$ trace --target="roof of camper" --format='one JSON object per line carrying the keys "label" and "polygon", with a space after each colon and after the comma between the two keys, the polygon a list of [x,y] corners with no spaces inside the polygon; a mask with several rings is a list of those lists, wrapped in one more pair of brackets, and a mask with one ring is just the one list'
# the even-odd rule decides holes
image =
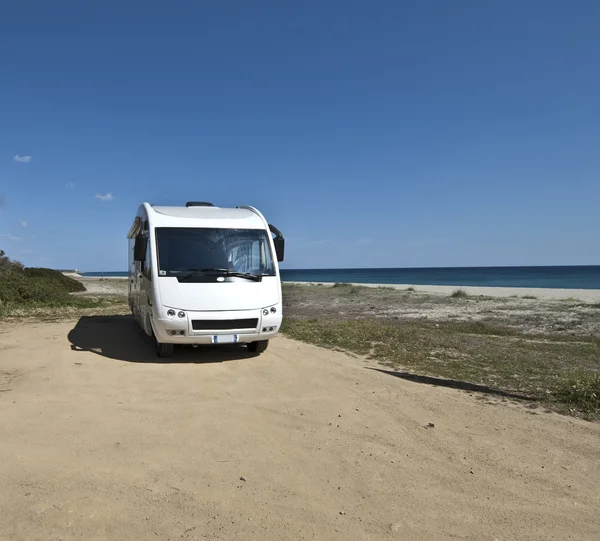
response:
{"label": "roof of camper", "polygon": [[151,206],[150,210],[154,210],[150,219],[154,227],[205,227],[247,229],[265,229],[265,224],[259,215],[248,209],[234,208],[222,208],[211,206]]}

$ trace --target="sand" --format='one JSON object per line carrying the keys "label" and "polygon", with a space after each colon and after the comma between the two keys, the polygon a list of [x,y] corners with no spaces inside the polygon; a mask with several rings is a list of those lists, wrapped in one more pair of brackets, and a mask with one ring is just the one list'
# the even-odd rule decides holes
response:
{"label": "sand", "polygon": [[[576,299],[583,302],[594,303],[600,302],[600,289],[576,289],[542,288],[500,287],[464,286],[423,285],[405,284],[370,284],[354,283],[350,285],[369,287],[387,287],[398,289],[414,288],[418,292],[442,295],[449,295],[458,289],[462,289],[470,295],[477,296],[504,297],[515,297],[532,296],[542,299],[552,300],[569,299]],[[122,292],[124,287],[123,282],[128,277],[111,277],[107,278],[93,277],[86,277],[73,273],[63,273],[82,282],[90,293],[101,293]],[[323,282],[283,282],[288,284],[305,285],[314,285],[319,284],[332,287],[333,283]]]}
{"label": "sand", "polygon": [[[501,287],[465,286],[420,285],[406,284],[362,284],[358,283],[350,285],[369,287],[388,287],[396,289],[401,289],[414,288],[417,292],[445,295],[449,295],[459,289],[463,290],[470,295],[477,296],[506,297],[513,297],[534,296],[541,299],[576,299],[585,302],[595,303],[600,301],[600,289],[575,289],[541,288]],[[331,286],[334,284],[322,282],[287,282],[298,285],[317,284]]]}
{"label": "sand", "polygon": [[112,277],[108,278],[94,277],[72,276],[75,279],[83,284],[87,291],[78,293],[78,294],[107,295],[121,295],[126,296],[128,289],[128,277]]}
{"label": "sand", "polygon": [[[504,297],[517,297],[532,296],[540,299],[553,300],[567,299],[571,300],[575,299],[583,302],[594,303],[600,302],[600,290],[596,289],[523,288],[509,287],[450,286],[397,284],[362,284],[358,283],[350,285],[369,287],[388,287],[396,289],[406,289],[412,286],[417,292],[448,296],[458,289],[462,289],[470,295],[477,296]],[[128,277],[113,277],[107,278],[72,276],[84,284],[89,293],[118,293],[127,288],[126,281]],[[284,284],[309,285],[321,284],[327,286],[332,286],[332,283],[316,282],[284,282]]]}
{"label": "sand", "polygon": [[170,363],[158,364],[148,342],[125,316],[96,316],[65,323],[0,322],[0,539],[15,540],[101,539],[388,540],[496,539],[501,540],[600,539],[600,425],[466,393],[452,389],[406,381],[401,375],[378,370],[373,362],[281,338],[275,339],[265,354],[252,358],[241,348],[178,351]]}

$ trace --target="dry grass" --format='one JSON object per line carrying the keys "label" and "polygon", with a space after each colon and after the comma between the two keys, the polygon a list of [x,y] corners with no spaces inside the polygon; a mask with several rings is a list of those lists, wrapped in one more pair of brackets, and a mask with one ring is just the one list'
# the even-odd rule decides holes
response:
{"label": "dry grass", "polygon": [[[379,292],[360,287],[353,294],[351,288],[316,288],[302,285],[299,289],[286,286],[284,290],[286,320],[282,330],[287,336],[321,346],[366,356],[396,370],[404,370],[416,375],[431,376],[480,385],[537,403],[561,412],[592,418],[600,417],[600,394],[597,387],[600,370],[600,339],[597,334],[583,334],[582,328],[598,328],[600,317],[597,309],[585,307],[586,325],[565,323],[549,330],[548,320],[562,312],[565,321],[576,321],[579,313],[575,302],[566,304],[574,313],[565,312],[565,303],[561,301],[532,303],[527,300],[462,298],[459,304],[454,298],[403,292]],[[501,312],[497,317],[474,318],[470,315],[488,311],[493,307]],[[414,317],[417,310],[421,310],[421,317]]]}
{"label": "dry grass", "polygon": [[468,297],[468,293],[465,290],[461,289],[457,289],[449,296],[452,298],[464,298]]}
{"label": "dry grass", "polygon": [[571,413],[581,413],[588,418],[600,418],[600,373],[585,373],[575,375],[573,378],[563,382],[554,393],[554,398],[556,402],[568,408]]}
{"label": "dry grass", "polygon": [[[435,295],[385,288],[368,288],[339,283],[333,287],[284,285],[285,322],[282,330],[287,336],[321,346],[364,355],[396,370],[403,369],[414,375],[445,378],[459,384],[467,383],[476,384],[563,412],[591,419],[600,418],[600,304],[586,304],[575,301],[547,301],[526,299],[450,296]],[[52,320],[90,315],[115,315],[129,312],[125,293],[113,295],[85,295],[70,297],[68,305],[37,304],[11,308],[4,306],[0,315],[9,318]]]}
{"label": "dry grass", "polygon": [[130,310],[125,299],[121,296],[79,296],[72,297],[65,303],[34,303],[22,305],[13,305],[3,306],[0,310],[0,316],[4,319],[20,319],[24,318],[28,319],[45,320],[69,319],[87,315],[103,315],[120,314]]}

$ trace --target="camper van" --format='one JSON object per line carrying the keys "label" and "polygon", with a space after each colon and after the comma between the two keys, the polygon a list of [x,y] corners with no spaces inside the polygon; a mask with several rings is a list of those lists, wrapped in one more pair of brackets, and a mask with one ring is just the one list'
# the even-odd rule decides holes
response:
{"label": "camper van", "polygon": [[250,352],[260,353],[266,350],[270,339],[277,335],[282,321],[282,296],[278,262],[284,259],[284,239],[279,230],[268,223],[258,210],[250,206],[219,208],[207,202],[189,202],[184,206],[156,206],[146,203],[141,205],[129,232],[129,305],[136,321],[153,340],[157,355],[162,358],[172,355],[175,345],[244,344]]}

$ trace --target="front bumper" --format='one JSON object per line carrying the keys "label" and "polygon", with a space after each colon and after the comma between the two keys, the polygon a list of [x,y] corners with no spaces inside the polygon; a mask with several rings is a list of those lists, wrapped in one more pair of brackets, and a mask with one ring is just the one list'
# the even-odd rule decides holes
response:
{"label": "front bumper", "polygon": [[[262,310],[226,311],[219,312],[197,311],[185,312],[185,317],[178,317],[179,310],[175,310],[176,315],[172,317],[151,318],[154,335],[160,343],[166,343],[195,345],[214,344],[216,337],[225,337],[221,342],[236,340],[236,343],[247,343],[262,340],[268,340],[276,336],[281,326],[282,319],[281,306],[276,306],[276,312],[263,315]],[[244,327],[235,328],[239,321],[244,321]],[[253,324],[252,328],[248,328],[248,322],[252,320]]]}

